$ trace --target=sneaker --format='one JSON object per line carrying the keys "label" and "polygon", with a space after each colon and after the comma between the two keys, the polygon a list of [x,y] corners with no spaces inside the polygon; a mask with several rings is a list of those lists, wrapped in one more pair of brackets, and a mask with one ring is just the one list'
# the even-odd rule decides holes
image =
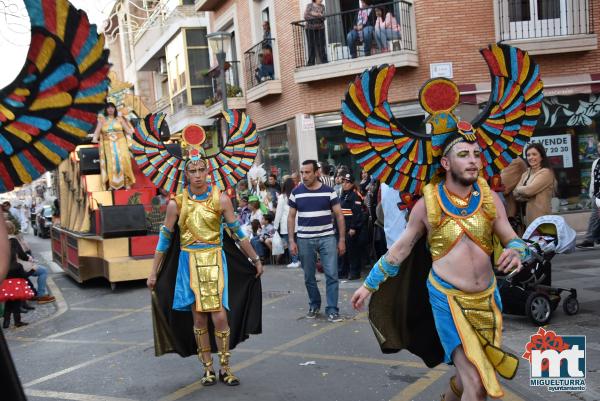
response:
{"label": "sneaker", "polygon": [[305,317],[308,319],[315,319],[319,312],[319,309],[316,309],[310,308]]}
{"label": "sneaker", "polygon": [[300,266],[300,262],[292,262],[287,265],[287,268],[299,268]]}
{"label": "sneaker", "polygon": [[328,315],[328,321],[331,322],[339,322],[343,321],[343,318],[337,312],[333,312]]}
{"label": "sneaker", "polygon": [[42,296],[38,297],[38,301],[37,299],[38,304],[43,304],[50,303],[55,301],[55,297],[54,296],[46,295],[44,296]]}

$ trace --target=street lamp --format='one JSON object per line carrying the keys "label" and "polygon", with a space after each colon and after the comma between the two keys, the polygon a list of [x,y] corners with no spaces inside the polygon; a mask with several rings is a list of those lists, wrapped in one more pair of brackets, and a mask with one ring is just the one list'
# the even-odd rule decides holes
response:
{"label": "street lamp", "polygon": [[220,83],[222,95],[222,103],[223,109],[227,110],[227,92],[225,75],[226,51],[230,46],[231,39],[231,35],[229,32],[217,31],[206,36],[213,52],[216,55],[220,72]]}

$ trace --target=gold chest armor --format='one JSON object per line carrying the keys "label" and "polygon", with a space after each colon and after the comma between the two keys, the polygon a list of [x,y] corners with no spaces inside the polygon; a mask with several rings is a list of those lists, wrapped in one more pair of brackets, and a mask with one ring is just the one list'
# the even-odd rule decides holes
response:
{"label": "gold chest armor", "polygon": [[175,197],[180,213],[179,221],[181,248],[198,242],[208,244],[220,245],[221,241],[221,233],[222,211],[220,205],[220,191],[217,187],[213,187],[211,193],[205,200],[194,200],[190,198],[187,189]]}
{"label": "gold chest armor", "polygon": [[[496,216],[495,204],[489,187],[483,178],[479,178],[478,183],[482,197],[480,205],[469,215],[464,216],[451,214],[443,210],[442,203],[438,191],[438,185],[433,183],[428,184],[423,190],[428,220],[431,226],[428,236],[428,241],[432,257],[434,261],[446,255],[465,234],[489,256],[493,251],[493,223]],[[463,199],[447,191],[448,198],[458,207],[465,207],[469,201]]]}

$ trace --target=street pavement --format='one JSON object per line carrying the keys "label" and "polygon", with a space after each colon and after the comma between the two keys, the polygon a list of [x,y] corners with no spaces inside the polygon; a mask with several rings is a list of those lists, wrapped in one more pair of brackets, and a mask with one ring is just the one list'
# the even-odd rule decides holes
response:
{"label": "street pavement", "polygon": [[[280,266],[267,266],[263,279],[263,334],[249,339],[232,352],[232,368],[242,381],[239,387],[229,388],[222,384],[204,388],[200,385],[201,365],[195,357],[185,358],[173,355],[156,358],[153,350],[149,292],[142,281],[119,284],[113,292],[105,280],[94,280],[80,285],[61,272],[51,274],[50,286],[57,299],[55,304],[42,305],[23,317],[30,326],[5,330],[12,353],[29,400],[131,401],[202,400],[310,400],[315,401],[438,400],[453,372],[453,368],[443,365],[430,370],[417,358],[406,352],[390,355],[381,353],[364,312],[357,313],[348,305],[351,295],[360,282],[342,282],[340,286],[340,309],[346,319],[340,323],[330,323],[322,316],[316,320],[304,319],[307,303],[301,269],[290,269]],[[503,400],[600,400],[600,320],[600,248],[555,257],[553,261],[553,285],[577,288],[581,311],[576,316],[566,316],[559,306],[548,328],[560,335],[587,335],[587,391],[579,393],[550,392],[544,388],[529,387],[529,363],[522,358],[517,376],[511,381],[502,380],[506,394]],[[537,329],[526,317],[504,315],[504,346],[520,357],[525,345]],[[38,259],[50,259],[49,241],[28,237]],[[322,295],[324,278],[319,274]]]}

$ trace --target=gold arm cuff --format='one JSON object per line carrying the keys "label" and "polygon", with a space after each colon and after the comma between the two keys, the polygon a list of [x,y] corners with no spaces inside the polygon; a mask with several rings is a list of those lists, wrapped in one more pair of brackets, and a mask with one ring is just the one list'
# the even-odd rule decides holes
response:
{"label": "gold arm cuff", "polygon": [[377,291],[379,289],[375,288],[374,288],[370,286],[365,283],[363,283],[363,287],[365,287],[369,292],[373,293]]}

